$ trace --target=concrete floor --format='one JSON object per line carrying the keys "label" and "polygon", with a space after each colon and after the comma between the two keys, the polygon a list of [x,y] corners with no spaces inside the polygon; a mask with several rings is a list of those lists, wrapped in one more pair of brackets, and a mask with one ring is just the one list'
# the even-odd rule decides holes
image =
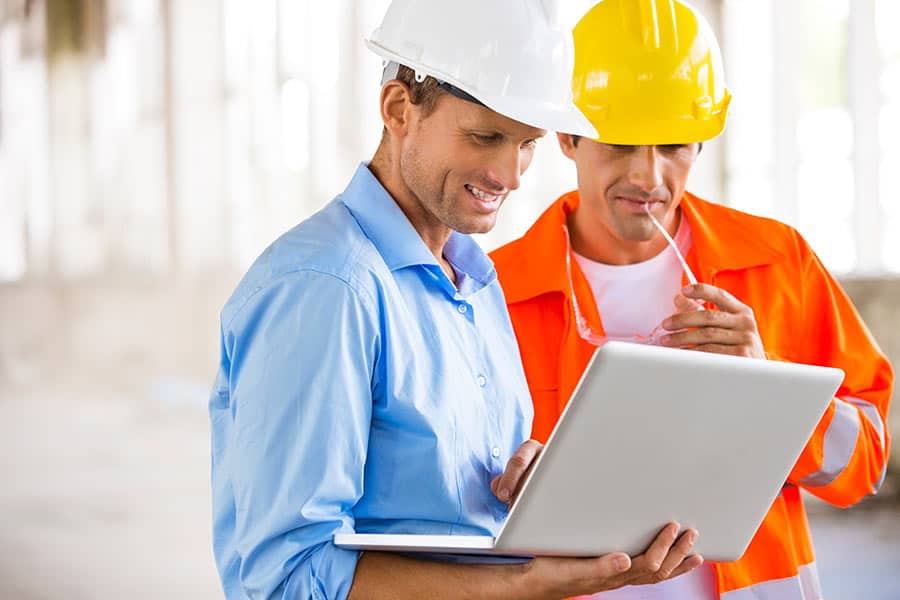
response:
{"label": "concrete floor", "polygon": [[133,600],[168,598],[221,598],[210,545],[208,424],[203,406],[175,401],[141,402],[112,393],[79,395],[68,388],[3,391],[0,398],[0,478],[7,483],[0,491],[0,548],[0,598],[28,600],[129,598]]}
{"label": "concrete floor", "polygon": [[[100,391],[92,381],[85,380],[0,387],[0,479],[6,483],[0,490],[0,598],[22,600],[127,598],[134,600],[169,598],[213,599],[221,597],[210,548],[208,431],[205,407],[207,382],[178,379],[159,379],[143,389],[125,385]],[[897,600],[900,596],[900,512],[872,509],[841,512],[815,505],[811,509],[823,583],[828,600]]]}

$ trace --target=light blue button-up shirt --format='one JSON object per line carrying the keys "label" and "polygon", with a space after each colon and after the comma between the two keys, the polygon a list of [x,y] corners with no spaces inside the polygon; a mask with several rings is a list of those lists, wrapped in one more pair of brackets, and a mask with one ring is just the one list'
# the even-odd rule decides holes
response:
{"label": "light blue button-up shirt", "polygon": [[221,363],[210,401],[215,557],[228,598],[346,598],[352,581],[359,553],[334,547],[331,540],[338,531],[496,535],[507,508],[490,494],[490,480],[502,472],[513,451],[529,436],[533,411],[515,339],[492,263],[470,237],[453,232],[444,252],[457,274],[457,287],[450,281],[401,210],[364,164],[360,166],[343,194],[271,245],[248,271],[221,313]]}

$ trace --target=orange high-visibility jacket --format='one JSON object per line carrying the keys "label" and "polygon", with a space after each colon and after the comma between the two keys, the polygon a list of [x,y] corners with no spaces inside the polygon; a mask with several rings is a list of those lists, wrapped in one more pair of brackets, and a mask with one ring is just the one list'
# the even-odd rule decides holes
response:
{"label": "orange high-visibility jacket", "polygon": [[[753,309],[762,341],[769,359],[840,367],[847,376],[741,560],[714,564],[719,597],[724,600],[818,600],[821,595],[800,487],[836,506],[847,507],[876,492],[884,479],[890,439],[885,425],[893,379],[892,369],[842,289],[797,232],[787,225],[710,203],[685,192],[680,206],[692,229],[692,247],[686,259],[698,280],[725,289]],[[545,443],[596,347],[580,338],[574,322],[571,289],[591,329],[602,335],[603,329],[589,283],[572,259],[572,287],[565,268],[566,218],[578,205],[579,196],[577,190],[560,197],[536,222],[524,236],[492,253],[512,318],[535,408],[533,438]],[[765,431],[760,431],[760,444],[766,444]]]}

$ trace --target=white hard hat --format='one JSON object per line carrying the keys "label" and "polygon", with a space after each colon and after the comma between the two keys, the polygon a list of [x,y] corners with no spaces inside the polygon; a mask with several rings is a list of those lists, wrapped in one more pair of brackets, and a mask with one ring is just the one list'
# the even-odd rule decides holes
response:
{"label": "white hard hat", "polygon": [[369,48],[388,62],[395,62],[413,69],[419,81],[429,76],[457,88],[493,110],[510,118],[538,128],[596,138],[598,132],[572,102],[572,82],[574,51],[571,31],[556,24],[556,0],[393,0],[381,24],[366,42]]}

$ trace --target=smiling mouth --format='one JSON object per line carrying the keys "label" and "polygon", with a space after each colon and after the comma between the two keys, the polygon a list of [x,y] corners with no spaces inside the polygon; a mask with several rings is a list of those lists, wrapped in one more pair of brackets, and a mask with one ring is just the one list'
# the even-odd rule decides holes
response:
{"label": "smiling mouth", "polygon": [[483,202],[488,203],[492,203],[496,202],[500,200],[503,194],[492,194],[468,184],[465,184],[465,188],[475,197]]}

